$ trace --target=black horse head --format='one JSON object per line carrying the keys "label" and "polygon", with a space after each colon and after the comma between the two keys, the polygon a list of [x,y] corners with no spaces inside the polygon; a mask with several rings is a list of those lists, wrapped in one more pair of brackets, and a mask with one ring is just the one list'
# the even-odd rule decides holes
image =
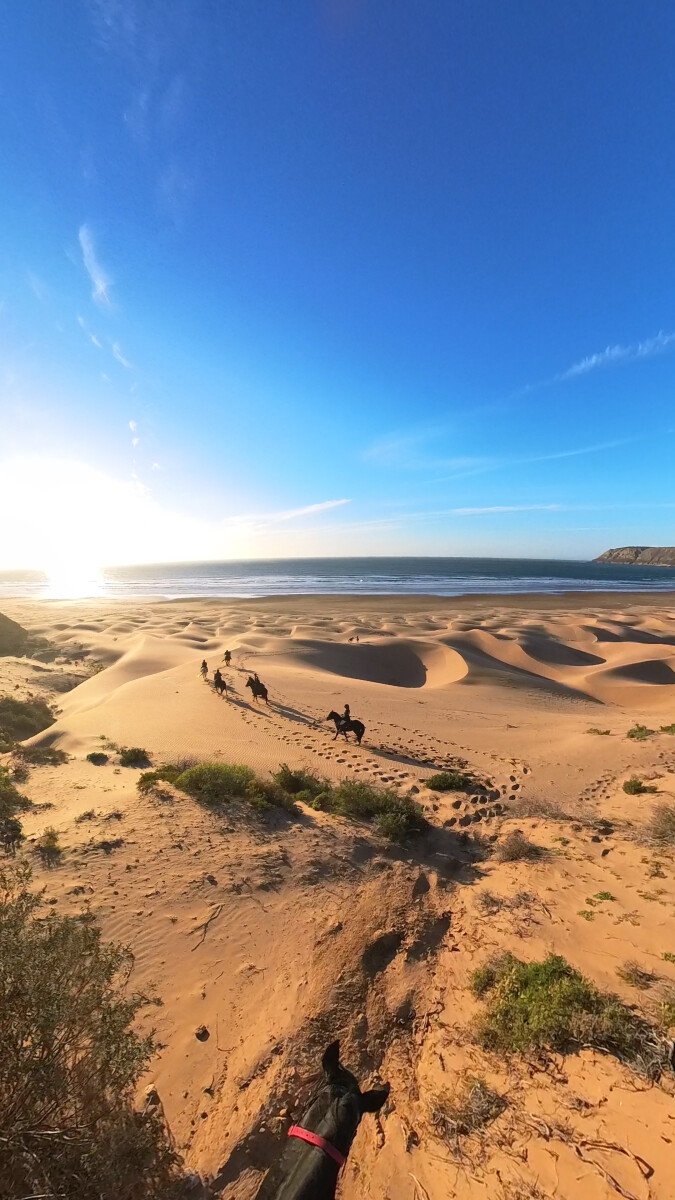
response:
{"label": "black horse head", "polygon": [[256,1200],[330,1200],[334,1197],[341,1161],[346,1160],[363,1113],[379,1111],[389,1095],[389,1086],[362,1092],[355,1076],[339,1063],[339,1042],[335,1041],[328,1046],[322,1057],[323,1078],[297,1126],[292,1126],[288,1142],[280,1160],[268,1173]]}

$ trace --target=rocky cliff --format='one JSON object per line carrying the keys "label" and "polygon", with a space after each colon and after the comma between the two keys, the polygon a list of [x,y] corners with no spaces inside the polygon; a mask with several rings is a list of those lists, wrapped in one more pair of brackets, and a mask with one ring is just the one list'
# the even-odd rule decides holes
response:
{"label": "rocky cliff", "polygon": [[626,546],[607,550],[595,559],[596,562],[629,565],[675,567],[675,547]]}

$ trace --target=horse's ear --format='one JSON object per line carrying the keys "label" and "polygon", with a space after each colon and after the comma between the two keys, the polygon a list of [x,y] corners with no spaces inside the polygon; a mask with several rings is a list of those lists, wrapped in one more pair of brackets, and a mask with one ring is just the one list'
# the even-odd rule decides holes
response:
{"label": "horse's ear", "polygon": [[387,1099],[389,1095],[390,1088],[389,1084],[385,1084],[382,1089],[376,1089],[360,1094],[360,1107],[362,1112],[375,1112],[379,1111]]}
{"label": "horse's ear", "polygon": [[322,1057],[322,1067],[326,1077],[330,1080],[336,1076],[339,1070],[339,1039],[329,1045],[325,1050]]}

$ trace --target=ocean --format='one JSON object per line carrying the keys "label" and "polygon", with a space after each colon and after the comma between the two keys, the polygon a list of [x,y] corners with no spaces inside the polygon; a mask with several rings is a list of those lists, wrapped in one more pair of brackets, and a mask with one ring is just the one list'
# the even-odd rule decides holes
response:
{"label": "ocean", "polygon": [[424,594],[442,596],[477,594],[559,593],[567,591],[591,591],[614,592],[637,591],[662,592],[675,590],[675,569],[624,566],[575,561],[493,558],[332,558],[160,564],[106,568],[94,578],[71,578],[26,571],[0,572],[0,597],[67,599],[91,597],[127,599],[201,597],[245,598],[297,594]]}

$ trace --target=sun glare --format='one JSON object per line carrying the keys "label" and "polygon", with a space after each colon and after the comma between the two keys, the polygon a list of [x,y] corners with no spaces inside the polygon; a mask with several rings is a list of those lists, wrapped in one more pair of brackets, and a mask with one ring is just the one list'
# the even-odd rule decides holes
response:
{"label": "sun glare", "polygon": [[104,590],[104,582],[100,566],[82,559],[73,558],[72,560],[64,559],[45,564],[44,568],[47,578],[45,597],[49,599],[76,599],[100,596]]}

